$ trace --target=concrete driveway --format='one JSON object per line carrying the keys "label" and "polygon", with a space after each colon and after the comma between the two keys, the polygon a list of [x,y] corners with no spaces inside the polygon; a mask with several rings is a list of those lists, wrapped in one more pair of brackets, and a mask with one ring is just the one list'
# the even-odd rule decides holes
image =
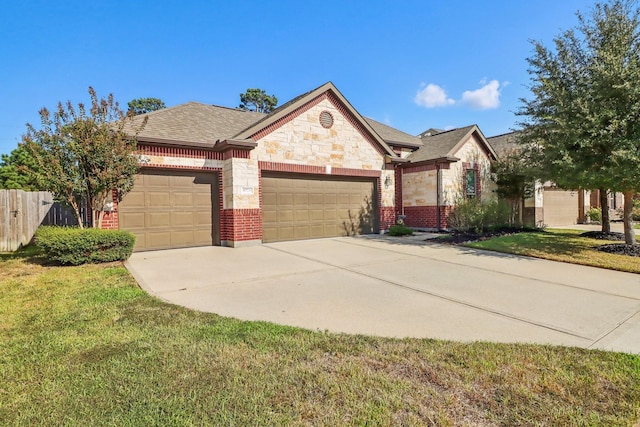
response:
{"label": "concrete driveway", "polygon": [[208,247],[135,253],[126,264],[141,286],[151,294],[169,302],[190,308],[245,320],[261,320],[319,330],[392,337],[434,338],[465,341],[530,342],[605,349],[640,354],[640,275],[448,246],[425,242],[424,237],[398,238],[367,236],[286,242],[243,248]]}

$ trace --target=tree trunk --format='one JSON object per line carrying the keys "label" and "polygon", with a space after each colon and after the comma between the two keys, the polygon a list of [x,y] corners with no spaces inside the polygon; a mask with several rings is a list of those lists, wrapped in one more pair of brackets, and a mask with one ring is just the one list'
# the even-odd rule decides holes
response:
{"label": "tree trunk", "polygon": [[634,193],[630,191],[626,191],[622,194],[624,195],[624,200],[623,219],[625,239],[625,243],[631,245],[635,244],[635,234],[633,226],[632,214],[633,210],[633,197]]}
{"label": "tree trunk", "polygon": [[601,231],[604,233],[610,233],[609,203],[608,194],[607,189],[602,188],[598,190],[599,192],[599,196],[601,208],[602,220]]}

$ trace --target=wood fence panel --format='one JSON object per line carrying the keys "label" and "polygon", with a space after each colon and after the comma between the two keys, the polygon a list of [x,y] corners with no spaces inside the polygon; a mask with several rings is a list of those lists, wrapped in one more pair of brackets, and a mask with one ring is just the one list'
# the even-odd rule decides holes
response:
{"label": "wood fence panel", "polygon": [[27,192],[20,190],[0,190],[0,251],[14,251],[29,243],[42,221],[53,204],[53,198],[50,192]]}

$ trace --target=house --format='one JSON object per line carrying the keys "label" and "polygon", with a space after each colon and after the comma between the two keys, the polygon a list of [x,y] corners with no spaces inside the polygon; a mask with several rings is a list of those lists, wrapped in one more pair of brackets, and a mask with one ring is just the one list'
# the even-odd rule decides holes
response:
{"label": "house", "polygon": [[[534,196],[524,199],[523,219],[526,224],[541,226],[562,226],[586,222],[586,213],[591,207],[600,208],[599,190],[566,190],[558,188],[551,182],[541,183],[537,182],[535,186]],[[499,156],[518,150],[520,146],[515,142],[519,132],[512,132],[487,138],[487,140]],[[619,218],[619,214],[615,211],[623,206],[623,196],[618,193],[610,193],[609,197],[610,213],[610,218]]]}
{"label": "house", "polygon": [[148,119],[147,125],[138,136],[137,154],[141,167],[133,188],[104,220],[104,227],[130,230],[137,236],[136,251],[208,245],[241,246],[280,241],[382,232],[394,224],[399,215],[404,215],[409,226],[428,228],[447,227],[447,218],[458,197],[488,197],[491,193],[482,180],[495,153],[476,125],[444,132],[433,131],[413,136],[361,115],[330,82],[291,100],[267,115],[192,102],[138,116],[134,120]]}

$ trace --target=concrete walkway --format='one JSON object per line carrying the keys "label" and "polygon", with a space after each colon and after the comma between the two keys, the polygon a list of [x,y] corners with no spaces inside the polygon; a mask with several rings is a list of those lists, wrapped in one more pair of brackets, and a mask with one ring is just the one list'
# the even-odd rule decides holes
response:
{"label": "concrete walkway", "polygon": [[277,243],[245,248],[208,247],[135,253],[126,265],[144,289],[165,301],[191,308],[246,320],[261,320],[319,330],[392,337],[437,338],[464,341],[529,342],[606,349],[640,354],[640,275],[429,243],[421,236],[411,238],[392,238],[384,236],[350,237]]}

